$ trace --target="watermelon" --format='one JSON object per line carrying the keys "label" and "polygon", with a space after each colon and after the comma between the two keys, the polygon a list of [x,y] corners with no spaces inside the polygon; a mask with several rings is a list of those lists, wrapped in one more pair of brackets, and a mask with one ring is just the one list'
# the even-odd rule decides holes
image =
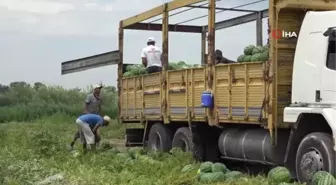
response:
{"label": "watermelon", "polygon": [[181,171],[182,172],[189,172],[195,170],[195,166],[191,164],[189,164],[185,166],[184,167]]}
{"label": "watermelon", "polygon": [[336,184],[336,180],[334,176],[329,173],[325,174],[327,175],[322,175],[318,180],[318,185],[334,185]]}
{"label": "watermelon", "polygon": [[289,183],[291,180],[291,176],[290,172],[287,168],[279,166],[280,167],[276,167],[269,171],[268,176],[268,180],[270,184],[278,184],[282,182],[284,182]]}
{"label": "watermelon", "polygon": [[322,177],[328,175],[329,173],[325,171],[320,171],[316,172],[313,176],[312,181],[312,185],[318,185],[318,183]]}
{"label": "watermelon", "polygon": [[200,182],[205,183],[212,183],[217,182],[224,181],[225,177],[225,174],[222,172],[216,172],[214,173],[202,173],[199,178]]}
{"label": "watermelon", "polygon": [[262,46],[262,52],[269,51],[269,45],[264,45],[266,46]]}
{"label": "watermelon", "polygon": [[253,45],[249,45],[245,47],[244,50],[244,54],[247,55],[252,55],[253,49],[256,47]]}
{"label": "watermelon", "polygon": [[243,174],[241,172],[237,171],[232,171],[225,173],[225,179],[230,181],[230,179],[236,179],[242,176]]}
{"label": "watermelon", "polygon": [[142,75],[147,73],[147,71],[145,67],[140,67],[139,70],[139,74]]}
{"label": "watermelon", "polygon": [[268,61],[269,59],[269,52],[267,51],[264,52],[259,55],[260,62],[261,61]]}
{"label": "watermelon", "polygon": [[127,65],[126,70],[127,71],[132,71],[130,70],[134,69],[135,65]]}
{"label": "watermelon", "polygon": [[244,54],[240,55],[237,59],[237,62],[243,62],[244,58],[245,55]]}
{"label": "watermelon", "polygon": [[133,69],[130,71],[129,71],[131,75],[131,76],[135,76],[139,75],[139,68],[135,68]]}
{"label": "watermelon", "polygon": [[200,166],[200,171],[204,173],[211,173],[212,169],[212,167],[213,163],[211,162],[203,162]]}
{"label": "watermelon", "polygon": [[125,77],[130,77],[131,75],[131,73],[130,72],[126,72],[122,75]]}
{"label": "watermelon", "polygon": [[252,54],[251,61],[255,62],[256,61],[260,61],[260,55],[262,54],[259,53],[257,53],[253,55]]}
{"label": "watermelon", "polygon": [[221,172],[226,173],[227,169],[225,165],[221,163],[214,163],[212,166],[212,170],[213,174],[215,172]]}
{"label": "watermelon", "polygon": [[212,182],[218,182],[226,180],[225,179],[225,174],[222,172],[215,172],[210,174],[212,174]]}
{"label": "watermelon", "polygon": [[250,62],[251,61],[251,57],[253,56],[249,55],[245,55],[243,61],[244,62]]}
{"label": "watermelon", "polygon": [[263,47],[261,46],[256,46],[258,47],[254,47],[252,51],[252,55],[254,55],[258,53],[262,53],[263,51]]}
{"label": "watermelon", "polygon": [[199,181],[203,183],[211,183],[212,179],[212,173],[201,173],[199,177]]}

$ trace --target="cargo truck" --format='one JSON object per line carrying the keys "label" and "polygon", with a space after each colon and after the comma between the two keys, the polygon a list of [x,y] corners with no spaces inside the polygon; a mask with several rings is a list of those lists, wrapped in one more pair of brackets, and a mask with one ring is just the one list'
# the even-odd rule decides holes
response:
{"label": "cargo truck", "polygon": [[[228,21],[215,22],[216,9],[226,10],[217,6],[215,0],[174,0],[145,12],[121,21],[119,31],[119,49],[110,57],[118,67],[119,122],[123,124],[140,123],[142,128],[126,128],[126,146],[144,146],[152,150],[168,151],[173,147],[179,147],[186,151],[192,152],[195,158],[204,161],[216,161],[220,159],[285,166],[291,170],[292,175],[300,181],[309,183],[314,172],[322,170],[336,174],[336,150],[336,71],[335,60],[336,20],[335,1],[315,0],[269,0],[269,10],[253,12],[254,19],[248,15]],[[278,35],[270,38],[269,61],[214,65],[215,29],[228,27],[253,20],[257,20],[257,44],[261,44],[261,20],[267,13],[269,17],[269,33],[282,31],[294,33],[297,37],[286,38]],[[160,73],[149,74],[136,77],[122,77],[126,67],[123,63],[123,38],[125,29],[162,31],[162,41],[164,70]],[[169,31],[200,33],[201,37],[203,67],[170,71],[166,70],[168,63],[168,35]],[[203,27],[198,26],[169,24],[169,12],[182,7],[204,8],[208,9],[208,25]],[[162,24],[146,23],[141,22],[162,14]],[[192,5],[203,1],[208,2],[207,6]],[[228,8],[232,11],[242,11],[244,10]]]}

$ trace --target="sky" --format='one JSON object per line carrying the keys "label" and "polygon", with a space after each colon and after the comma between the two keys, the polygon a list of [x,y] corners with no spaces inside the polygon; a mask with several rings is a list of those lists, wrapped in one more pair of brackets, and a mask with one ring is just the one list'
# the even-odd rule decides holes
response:
{"label": "sky", "polygon": [[[30,83],[41,82],[52,85],[60,85],[66,88],[78,87],[83,88],[101,81],[103,84],[116,86],[117,66],[108,66],[61,76],[61,63],[73,59],[85,57],[118,49],[118,31],[119,21],[168,2],[167,0],[0,0],[0,84],[7,84],[14,81],[25,81]],[[216,48],[221,49],[225,57],[234,60],[243,52],[244,47],[250,44],[256,44],[256,22],[246,24],[216,31]],[[183,60],[190,64],[201,64],[201,35],[190,33],[169,33],[169,61],[173,62]],[[140,51],[145,46],[147,37],[156,37],[158,47],[162,45],[161,38],[161,32],[143,31],[132,31],[125,31],[124,58],[125,63],[141,64]],[[208,14],[205,9],[197,9],[173,16],[169,20],[170,24],[175,24],[199,16]],[[256,1],[257,0],[220,0],[216,6],[229,8]],[[226,11],[216,14],[216,21],[221,21],[245,14],[247,13]],[[268,0],[260,3],[240,8],[242,9],[262,10],[268,8]],[[184,24],[199,25],[207,25],[207,17]],[[267,42],[267,19],[263,19],[263,43]],[[184,9],[180,9],[170,13],[178,12]],[[160,20],[154,23],[161,23]]]}

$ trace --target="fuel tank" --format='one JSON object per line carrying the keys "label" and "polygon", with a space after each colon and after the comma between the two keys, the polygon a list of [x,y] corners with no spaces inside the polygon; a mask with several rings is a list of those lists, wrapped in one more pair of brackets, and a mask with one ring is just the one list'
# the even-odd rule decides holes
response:
{"label": "fuel tank", "polygon": [[254,161],[264,163],[280,165],[284,164],[285,154],[289,136],[289,130],[278,131],[277,136],[277,144],[274,148],[271,142],[271,138],[268,130],[262,129],[248,129],[244,130],[240,129],[227,129],[222,132],[219,138],[218,145],[220,151],[224,158],[235,159],[243,161]]}

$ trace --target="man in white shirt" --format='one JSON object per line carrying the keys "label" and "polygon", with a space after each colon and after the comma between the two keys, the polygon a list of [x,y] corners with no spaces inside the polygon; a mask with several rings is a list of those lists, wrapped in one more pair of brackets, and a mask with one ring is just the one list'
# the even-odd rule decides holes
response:
{"label": "man in white shirt", "polygon": [[162,68],[162,50],[158,47],[155,46],[155,40],[153,37],[149,37],[147,41],[147,46],[143,48],[141,53],[142,63],[147,69],[148,73],[152,73],[161,72]]}

